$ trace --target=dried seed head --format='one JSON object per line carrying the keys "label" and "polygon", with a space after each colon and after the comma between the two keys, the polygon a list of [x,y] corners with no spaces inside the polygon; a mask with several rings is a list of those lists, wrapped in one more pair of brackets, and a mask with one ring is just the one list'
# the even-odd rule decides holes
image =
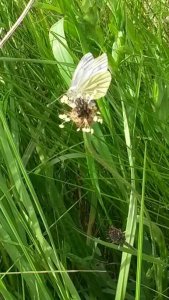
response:
{"label": "dried seed head", "polygon": [[118,229],[112,226],[111,225],[108,231],[108,238],[111,242],[116,244],[123,245],[125,242],[125,236],[124,232],[121,231],[121,229]]}

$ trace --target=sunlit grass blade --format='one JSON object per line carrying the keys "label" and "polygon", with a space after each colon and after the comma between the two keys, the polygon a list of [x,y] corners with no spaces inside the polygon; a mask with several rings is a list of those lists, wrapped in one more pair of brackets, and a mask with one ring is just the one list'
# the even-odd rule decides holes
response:
{"label": "sunlit grass blade", "polygon": [[145,150],[144,157],[143,176],[142,191],[141,204],[139,218],[139,223],[138,242],[138,253],[137,264],[137,268],[136,287],[136,294],[135,296],[137,300],[141,299],[140,298],[141,282],[142,260],[143,242],[143,235],[144,217],[144,209],[145,193],[146,175],[146,168],[147,150],[147,141],[145,141]]}
{"label": "sunlit grass blade", "polygon": [[[137,201],[135,191],[136,186],[135,183],[135,177],[134,162],[132,148],[130,133],[128,121],[125,108],[123,101],[122,100],[122,105],[124,124],[124,131],[129,162],[131,175],[131,187],[129,203],[127,222],[126,229],[125,234],[126,232],[126,240],[129,244],[133,245],[135,236],[137,215]],[[127,254],[128,253],[123,253],[122,255],[120,271],[118,281],[116,295],[116,300],[121,299],[125,299],[127,285],[128,279],[131,260],[131,255]]]}

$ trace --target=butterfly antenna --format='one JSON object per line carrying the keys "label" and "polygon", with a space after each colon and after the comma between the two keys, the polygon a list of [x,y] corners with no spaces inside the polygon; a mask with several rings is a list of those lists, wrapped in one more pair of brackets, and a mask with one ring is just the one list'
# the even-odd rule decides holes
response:
{"label": "butterfly antenna", "polygon": [[58,100],[62,98],[62,96],[61,96],[57,98],[53,101],[47,104],[47,107],[50,107],[52,105]]}

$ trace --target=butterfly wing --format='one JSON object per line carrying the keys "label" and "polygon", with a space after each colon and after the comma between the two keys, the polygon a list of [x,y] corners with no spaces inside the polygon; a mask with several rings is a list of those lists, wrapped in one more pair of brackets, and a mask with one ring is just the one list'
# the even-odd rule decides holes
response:
{"label": "butterfly wing", "polygon": [[110,85],[111,79],[111,75],[109,71],[105,71],[107,72],[101,72],[97,74],[90,78],[90,80],[85,82],[83,86],[82,87],[81,94],[86,93],[84,94],[90,95],[91,98],[92,96],[92,99],[98,99],[105,96]]}
{"label": "butterfly wing", "polygon": [[91,53],[87,53],[81,60],[78,65],[76,69],[72,80],[72,84],[68,92],[71,94],[73,93],[73,97],[75,97],[79,94],[83,95],[87,95],[94,99],[98,99],[102,97],[106,94],[110,84],[111,80],[111,75],[109,71],[107,70],[108,68],[108,61],[107,56],[105,53],[98,57],[99,58],[94,59]]}

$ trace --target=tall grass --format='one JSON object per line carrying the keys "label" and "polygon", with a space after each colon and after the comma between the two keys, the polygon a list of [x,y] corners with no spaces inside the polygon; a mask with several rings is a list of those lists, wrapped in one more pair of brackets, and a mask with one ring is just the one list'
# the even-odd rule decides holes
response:
{"label": "tall grass", "polygon": [[[0,285],[0,296],[5,299],[147,299],[169,299],[168,263],[169,195],[169,128],[168,124],[169,112],[169,40],[168,1],[115,1],[95,0],[87,1],[65,0],[41,2],[37,0],[34,6],[12,37],[7,41],[1,51],[0,64],[0,93],[1,97],[0,108],[0,251],[1,258]],[[85,52],[91,52],[95,57],[106,51],[113,80],[106,98],[97,101],[103,120],[103,125],[94,125],[94,135],[84,134],[77,132],[75,126],[70,123],[60,130],[58,115],[66,109],[59,100],[69,86],[72,73],[79,60]],[[2,0],[0,4],[1,26],[1,36],[5,34],[20,15],[27,3],[23,0]],[[110,224],[125,231],[126,240],[133,248],[128,248],[116,245],[107,239],[107,234]]]}

